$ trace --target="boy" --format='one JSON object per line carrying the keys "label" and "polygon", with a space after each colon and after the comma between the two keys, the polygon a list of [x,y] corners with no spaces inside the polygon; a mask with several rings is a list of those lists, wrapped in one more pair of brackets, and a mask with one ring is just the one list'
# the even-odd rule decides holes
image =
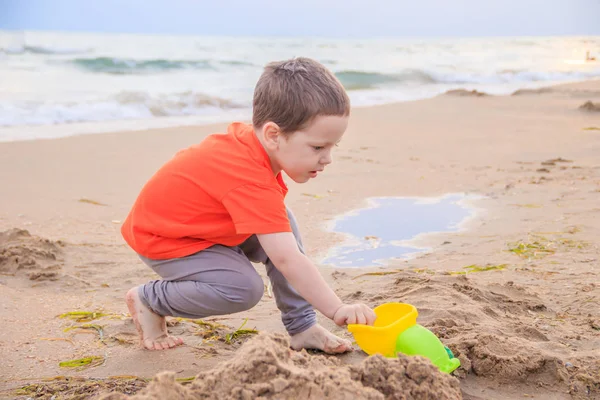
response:
{"label": "boy", "polygon": [[295,219],[284,203],[287,188],[282,178],[282,170],[295,182],[303,183],[317,176],[332,161],[331,152],[346,130],[351,105],[344,88],[334,75],[318,62],[304,57],[266,65],[254,91],[252,125],[237,123],[230,124],[226,134],[210,135],[199,144],[179,152],[152,177],[143,188],[122,228],[123,237],[145,263],[163,278],[132,289],[126,294],[126,301],[145,348],[158,350],[172,348],[183,342],[167,333],[165,316],[197,318],[234,313],[250,309],[262,298],[264,283],[250,262],[264,262],[284,325],[291,337],[291,345],[293,349],[311,348],[330,353],[341,353],[352,350],[350,342],[333,335],[316,322],[315,308],[340,326],[353,323],[374,324],[375,313],[364,304],[344,304],[328,286],[315,266],[305,255]]}

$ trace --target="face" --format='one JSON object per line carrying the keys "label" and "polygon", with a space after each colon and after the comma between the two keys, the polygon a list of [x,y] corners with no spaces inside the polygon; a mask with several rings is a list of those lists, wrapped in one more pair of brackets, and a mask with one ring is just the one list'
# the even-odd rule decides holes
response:
{"label": "face", "polygon": [[274,172],[284,171],[291,179],[298,183],[304,183],[313,178],[317,177],[332,161],[332,150],[341,139],[347,127],[349,118],[345,116],[318,116],[307,128],[285,135],[280,132],[276,124],[269,122],[263,128],[263,137],[266,141],[265,146],[269,154]]}

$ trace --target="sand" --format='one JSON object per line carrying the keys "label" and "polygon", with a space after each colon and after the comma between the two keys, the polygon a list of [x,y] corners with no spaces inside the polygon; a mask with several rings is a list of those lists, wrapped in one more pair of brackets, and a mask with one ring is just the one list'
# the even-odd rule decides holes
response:
{"label": "sand", "polygon": [[[0,276],[2,333],[0,337],[0,396],[4,398],[85,398],[110,391],[146,396],[163,387],[184,396],[241,396],[259,392],[270,398],[304,398],[306,388],[341,398],[349,391],[367,398],[453,398],[457,386],[463,399],[600,399],[600,284],[599,273],[600,205],[600,116],[585,103],[600,104],[600,80],[533,90],[521,90],[510,96],[483,95],[465,90],[421,101],[355,109],[347,132],[330,168],[317,179],[301,186],[291,183],[288,204],[298,217],[308,255],[318,262],[345,237],[325,230],[327,223],[337,215],[365,206],[367,197],[394,196],[436,196],[458,192],[483,196],[472,203],[481,211],[458,232],[424,236],[419,243],[432,249],[409,260],[395,260],[386,268],[336,269],[320,266],[325,278],[345,301],[361,301],[373,306],[389,301],[404,301],[418,307],[419,323],[435,332],[463,363],[452,377],[442,378],[422,360],[369,358],[359,350],[342,356],[289,352],[273,298],[267,293],[253,310],[229,316],[205,319],[209,326],[171,318],[170,329],[186,341],[186,346],[160,353],[137,348],[135,330],[122,299],[127,289],[155,277],[123,242],[118,230],[144,181],[180,148],[200,141],[207,133],[224,130],[224,125],[113,133],[0,144]],[[77,368],[59,367],[60,362],[94,356],[90,364]],[[320,322],[340,336],[352,338],[346,330],[322,318]],[[230,336],[246,321],[244,327],[262,333]],[[63,315],[75,311],[97,312],[89,315]],[[416,368],[416,376],[397,372]],[[267,283],[263,266],[256,267]]]}
{"label": "sand", "polygon": [[459,383],[457,379],[441,372],[424,358],[403,356],[395,359],[387,359],[381,356],[370,357],[356,366],[343,365],[339,360],[290,350],[289,340],[282,335],[262,334],[244,344],[234,358],[209,371],[198,374],[190,386],[186,387],[176,381],[173,373],[163,373],[155,377],[146,390],[135,396],[112,394],[101,397],[102,400],[143,399],[167,398],[172,399],[244,399],[266,398],[289,399],[365,399],[369,400],[426,398],[430,399],[449,400],[461,398]]}
{"label": "sand", "polygon": [[580,106],[579,108],[582,110],[593,112],[600,112],[600,104],[598,103],[594,103],[591,101],[587,101],[587,102]]}

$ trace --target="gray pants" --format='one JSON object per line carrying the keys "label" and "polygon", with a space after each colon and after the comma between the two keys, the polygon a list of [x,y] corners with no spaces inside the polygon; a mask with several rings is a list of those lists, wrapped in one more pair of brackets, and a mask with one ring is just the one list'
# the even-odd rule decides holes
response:
{"label": "gray pants", "polygon": [[[281,312],[283,324],[291,336],[301,332],[316,324],[316,315],[312,306],[294,290],[281,273],[268,258],[255,235],[238,246],[232,247],[216,245],[186,257],[162,260],[154,260],[141,256],[139,257],[163,279],[152,281],[139,287],[139,295],[144,304],[159,315],[198,319],[210,316],[236,313],[250,309],[260,301],[264,292],[264,283],[250,262],[263,263],[266,267],[267,274],[271,282],[277,306]],[[288,215],[294,235],[297,241],[300,251],[304,253],[303,247],[296,220],[288,208]]]}

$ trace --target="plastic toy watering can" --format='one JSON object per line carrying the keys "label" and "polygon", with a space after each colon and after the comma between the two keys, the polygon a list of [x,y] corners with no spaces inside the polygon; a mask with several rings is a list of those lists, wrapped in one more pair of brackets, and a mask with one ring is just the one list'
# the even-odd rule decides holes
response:
{"label": "plastic toy watering can", "polygon": [[378,354],[391,358],[396,357],[398,352],[407,355],[419,355],[427,358],[443,372],[450,373],[460,366],[460,361],[454,357],[451,351],[441,343],[438,337],[429,330],[416,323],[418,313],[416,308],[410,304],[400,303],[385,303],[373,309],[377,317],[373,326],[354,324],[348,325],[348,329],[353,335],[359,347],[369,355]]}

